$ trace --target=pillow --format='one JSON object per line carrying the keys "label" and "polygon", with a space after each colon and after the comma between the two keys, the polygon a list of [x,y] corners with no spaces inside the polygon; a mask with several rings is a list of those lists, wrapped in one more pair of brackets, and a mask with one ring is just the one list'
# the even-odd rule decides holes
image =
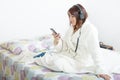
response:
{"label": "pillow", "polygon": [[23,51],[23,46],[25,43],[21,40],[17,40],[19,41],[13,41],[5,42],[1,44],[0,45],[3,49],[5,49],[9,51],[13,54],[18,55]]}
{"label": "pillow", "polygon": [[18,55],[24,51],[31,51],[36,53],[43,50],[48,50],[53,48],[53,40],[52,36],[48,35],[44,35],[46,36],[42,36],[36,39],[30,40],[27,39],[17,40],[6,42],[5,42],[1,44],[0,45],[3,49],[5,49],[9,51],[13,54]]}

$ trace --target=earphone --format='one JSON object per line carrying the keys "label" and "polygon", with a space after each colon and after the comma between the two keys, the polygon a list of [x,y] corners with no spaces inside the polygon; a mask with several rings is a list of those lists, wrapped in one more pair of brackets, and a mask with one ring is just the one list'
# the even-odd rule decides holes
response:
{"label": "earphone", "polygon": [[81,34],[81,29],[79,32],[79,36],[78,36],[76,45],[75,50],[75,55],[72,57],[76,57],[77,56],[77,52],[79,41]]}
{"label": "earphone", "polygon": [[[78,13],[81,20],[85,19],[84,13],[83,12],[80,6],[79,5],[78,3],[77,5],[73,5],[77,7],[78,7],[79,11]],[[81,35],[81,29],[79,32],[79,36],[78,36],[76,45],[75,49],[75,53],[76,53],[73,57],[76,57],[77,53],[78,46],[80,37]]]}
{"label": "earphone", "polygon": [[85,18],[84,15],[84,14],[81,8],[78,4],[74,5],[79,8],[79,12],[78,13],[79,15],[81,20]]}
{"label": "earphone", "polygon": [[[79,42],[79,39],[81,35],[81,29],[79,32],[79,36],[78,36],[76,45],[75,52],[77,51]],[[76,56],[76,55],[75,54],[75,56]]]}

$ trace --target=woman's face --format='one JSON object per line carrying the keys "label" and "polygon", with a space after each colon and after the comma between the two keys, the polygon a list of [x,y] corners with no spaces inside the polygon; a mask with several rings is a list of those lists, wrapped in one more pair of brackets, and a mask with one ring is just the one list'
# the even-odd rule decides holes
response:
{"label": "woman's face", "polygon": [[68,12],[70,24],[74,27],[76,24],[76,17],[69,12]]}

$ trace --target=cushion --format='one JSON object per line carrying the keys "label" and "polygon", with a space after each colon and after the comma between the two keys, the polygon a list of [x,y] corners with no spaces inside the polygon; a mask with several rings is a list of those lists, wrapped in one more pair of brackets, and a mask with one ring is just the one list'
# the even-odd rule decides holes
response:
{"label": "cushion", "polygon": [[51,35],[46,35],[42,36],[36,39],[30,39],[32,40],[28,39],[15,40],[2,43],[0,45],[2,48],[7,50],[16,55],[18,55],[24,51],[31,51],[36,53],[43,50],[47,50],[53,48],[53,40]]}

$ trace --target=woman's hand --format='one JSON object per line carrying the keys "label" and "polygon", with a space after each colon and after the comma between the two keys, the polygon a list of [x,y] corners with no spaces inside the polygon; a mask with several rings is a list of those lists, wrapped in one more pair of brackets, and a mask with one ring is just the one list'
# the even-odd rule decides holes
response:
{"label": "woman's hand", "polygon": [[60,36],[59,32],[58,34],[52,33],[52,34],[54,38],[54,45],[57,45],[59,41],[60,37]]}
{"label": "woman's hand", "polygon": [[110,80],[111,78],[109,75],[105,74],[98,74],[97,76],[105,79],[106,80]]}

